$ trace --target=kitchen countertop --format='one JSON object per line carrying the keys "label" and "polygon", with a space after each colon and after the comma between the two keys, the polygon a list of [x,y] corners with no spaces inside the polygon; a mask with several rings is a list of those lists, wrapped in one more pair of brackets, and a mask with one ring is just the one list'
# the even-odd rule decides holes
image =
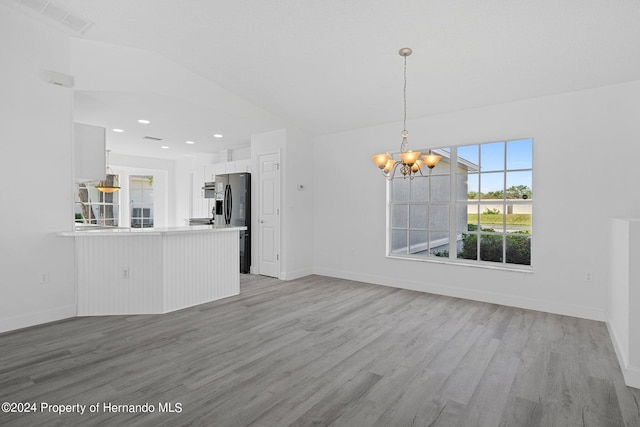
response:
{"label": "kitchen countertop", "polygon": [[164,227],[150,228],[108,228],[88,229],[58,233],[59,236],[71,237],[90,236],[97,236],[132,235],[142,234],[147,235],[159,235],[179,233],[192,233],[242,231],[248,228],[245,226],[229,226],[207,225],[198,225],[196,226]]}

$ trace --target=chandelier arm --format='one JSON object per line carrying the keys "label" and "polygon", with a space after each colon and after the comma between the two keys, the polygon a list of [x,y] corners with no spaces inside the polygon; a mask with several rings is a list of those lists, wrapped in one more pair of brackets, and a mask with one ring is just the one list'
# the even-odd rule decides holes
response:
{"label": "chandelier arm", "polygon": [[386,173],[383,170],[383,174],[387,180],[391,181],[395,176],[396,171],[400,162],[396,162],[390,171]]}

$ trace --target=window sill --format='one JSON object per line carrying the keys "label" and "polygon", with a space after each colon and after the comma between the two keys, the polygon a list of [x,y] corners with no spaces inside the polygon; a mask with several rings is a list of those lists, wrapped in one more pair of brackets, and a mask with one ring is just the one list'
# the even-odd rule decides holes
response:
{"label": "window sill", "polygon": [[523,265],[513,264],[512,265],[500,264],[493,265],[488,262],[479,262],[471,260],[455,260],[447,258],[436,258],[432,257],[428,258],[424,257],[418,257],[409,255],[389,254],[385,258],[392,259],[433,263],[478,268],[490,270],[498,270],[521,273],[527,273],[531,274],[535,272],[532,267]]}

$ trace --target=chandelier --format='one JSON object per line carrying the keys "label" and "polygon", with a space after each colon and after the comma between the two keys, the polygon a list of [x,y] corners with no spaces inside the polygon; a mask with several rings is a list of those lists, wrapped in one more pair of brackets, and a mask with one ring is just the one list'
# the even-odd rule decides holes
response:
{"label": "chandelier", "polygon": [[401,132],[402,140],[400,147],[399,160],[395,160],[392,154],[387,153],[374,155],[371,158],[375,165],[382,170],[383,175],[389,180],[393,179],[398,168],[403,176],[412,179],[418,174],[423,175],[421,170],[423,166],[433,169],[441,159],[441,156],[434,154],[429,150],[428,154],[423,154],[419,151],[411,151],[408,146],[406,123],[407,112],[406,91],[407,78],[406,75],[406,59],[413,51],[409,48],[403,48],[399,50],[399,55],[404,58],[404,84],[403,88],[404,106],[403,131]]}

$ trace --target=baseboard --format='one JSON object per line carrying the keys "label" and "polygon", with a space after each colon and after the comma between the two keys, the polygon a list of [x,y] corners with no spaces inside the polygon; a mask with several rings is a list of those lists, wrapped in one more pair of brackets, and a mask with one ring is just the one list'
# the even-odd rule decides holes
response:
{"label": "baseboard", "polygon": [[635,367],[628,367],[622,369],[622,371],[626,385],[633,388],[640,389],[640,369]]}
{"label": "baseboard", "polygon": [[620,338],[613,327],[609,313],[607,311],[606,315],[606,319],[605,323],[607,327],[612,343],[616,355],[626,384],[627,386],[640,389],[640,369],[635,367],[629,366],[627,356],[624,351],[622,351],[620,344]]}
{"label": "baseboard", "polygon": [[313,274],[312,269],[308,268],[310,269],[301,269],[288,272],[281,272],[281,274],[279,278],[282,280],[293,280]]}
{"label": "baseboard", "polygon": [[599,321],[605,321],[605,315],[604,310],[595,308],[578,306],[509,295],[433,283],[427,283],[352,272],[331,269],[315,268],[314,274],[381,285],[441,295],[520,308]]}
{"label": "baseboard", "polygon": [[28,327],[65,319],[77,316],[76,315],[76,305],[61,307],[34,313],[30,313],[18,316],[0,319],[0,333],[7,332]]}

